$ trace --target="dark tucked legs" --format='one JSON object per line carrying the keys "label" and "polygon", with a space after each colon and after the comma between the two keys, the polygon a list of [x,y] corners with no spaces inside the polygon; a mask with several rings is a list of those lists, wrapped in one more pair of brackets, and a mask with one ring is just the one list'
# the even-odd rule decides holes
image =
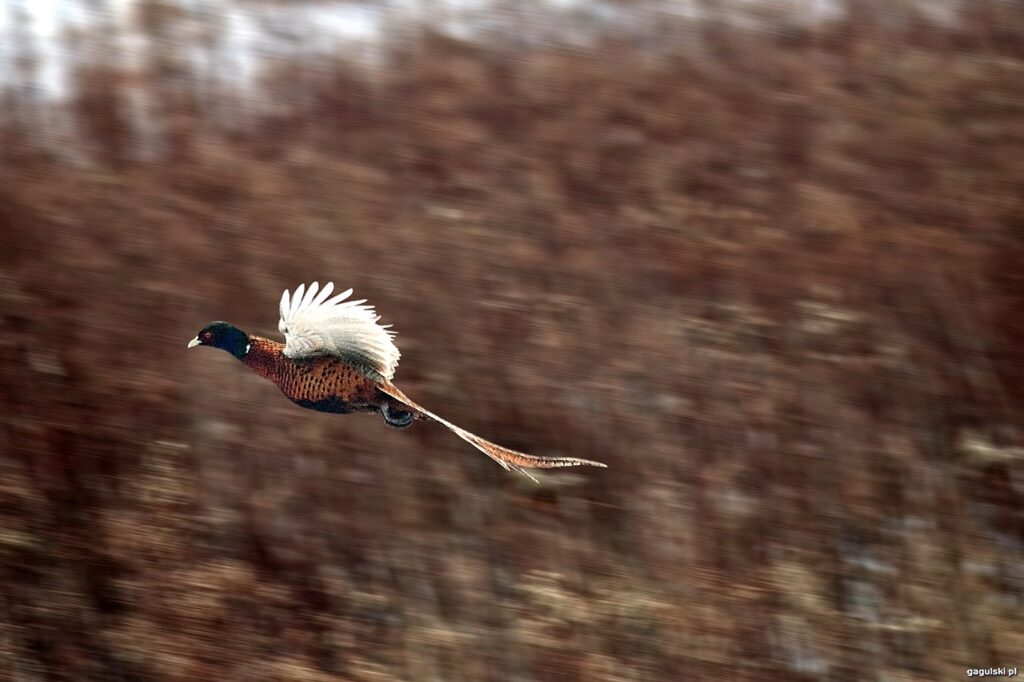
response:
{"label": "dark tucked legs", "polygon": [[382,414],[387,425],[393,428],[400,429],[405,428],[411,425],[415,419],[415,413],[410,410],[402,410],[385,403],[380,408]]}

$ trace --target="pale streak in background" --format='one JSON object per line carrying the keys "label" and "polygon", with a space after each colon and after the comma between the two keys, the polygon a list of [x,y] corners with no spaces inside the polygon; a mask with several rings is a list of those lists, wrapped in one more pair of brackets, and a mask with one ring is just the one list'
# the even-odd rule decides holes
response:
{"label": "pale streak in background", "polygon": [[[216,57],[216,75],[226,82],[253,87],[262,61],[297,49],[309,55],[340,54],[374,60],[383,41],[390,37],[401,20],[426,20],[445,33],[464,39],[483,37],[503,24],[500,15],[509,9],[492,0],[384,0],[377,2],[306,2],[277,6],[259,3],[176,0],[192,24],[191,39],[213,26],[216,46],[212,53],[200,44],[193,44],[188,57],[197,70],[208,70],[210,57]],[[112,48],[127,64],[137,63],[147,50],[147,40],[132,23],[136,0],[6,0],[0,7],[0,88],[19,84],[44,97],[65,97],[73,91],[69,71],[80,54],[67,46],[68,33],[108,26],[116,31]],[[652,15],[648,5],[638,10],[611,2],[580,0],[539,0],[524,4],[523,14],[533,19],[530,39],[581,44],[601,32],[641,35],[658,19],[657,15],[700,17],[703,13],[697,0],[664,0]],[[833,19],[840,11],[833,0],[793,0],[781,3],[770,0],[730,0],[726,20],[747,24],[756,20],[756,11],[767,6],[786,10],[795,20],[816,21]],[[951,16],[960,0],[918,2],[919,8],[934,17]],[[16,62],[25,49],[30,50],[34,63],[29,84],[21,83]],[[553,19],[570,19],[572,23],[559,22],[557,31],[544,30],[553,25]],[[22,27],[30,29],[27,39],[17,35]]]}

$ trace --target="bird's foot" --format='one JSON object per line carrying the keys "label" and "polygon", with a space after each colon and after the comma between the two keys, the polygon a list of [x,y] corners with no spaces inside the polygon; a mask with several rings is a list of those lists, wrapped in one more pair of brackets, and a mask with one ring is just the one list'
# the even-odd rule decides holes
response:
{"label": "bird's foot", "polygon": [[392,428],[401,429],[409,427],[415,419],[415,414],[413,411],[397,409],[387,404],[383,404],[380,409],[381,413],[384,418],[386,424]]}

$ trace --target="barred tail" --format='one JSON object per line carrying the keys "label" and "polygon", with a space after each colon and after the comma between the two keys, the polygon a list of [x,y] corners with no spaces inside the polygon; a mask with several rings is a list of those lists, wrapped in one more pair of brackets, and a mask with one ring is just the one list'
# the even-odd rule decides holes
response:
{"label": "barred tail", "polygon": [[502,466],[505,470],[514,470],[525,475],[532,480],[537,481],[525,468],[552,468],[582,465],[586,465],[606,468],[605,464],[590,460],[568,457],[545,457],[532,455],[509,449],[487,440],[455,425],[427,410],[407,397],[403,392],[389,382],[382,382],[378,384],[381,391],[411,408],[439,422]]}

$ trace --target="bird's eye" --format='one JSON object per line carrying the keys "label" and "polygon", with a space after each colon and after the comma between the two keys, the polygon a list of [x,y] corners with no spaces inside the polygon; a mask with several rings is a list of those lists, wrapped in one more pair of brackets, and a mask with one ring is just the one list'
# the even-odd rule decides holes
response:
{"label": "bird's eye", "polygon": [[209,341],[213,338],[211,332],[207,331],[203,332],[200,336],[201,340],[205,341]]}

